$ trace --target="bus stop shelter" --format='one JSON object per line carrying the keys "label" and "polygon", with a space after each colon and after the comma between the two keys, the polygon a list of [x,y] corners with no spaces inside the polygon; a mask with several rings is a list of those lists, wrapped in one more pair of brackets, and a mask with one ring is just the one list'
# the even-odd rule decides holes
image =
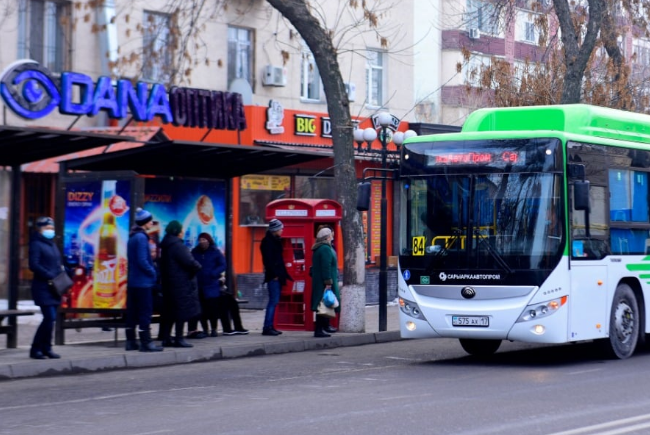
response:
{"label": "bus stop shelter", "polygon": [[[20,240],[20,202],[22,187],[21,166],[24,164],[104,146],[120,142],[133,140],[133,138],[125,136],[97,134],[80,131],[59,130],[55,129],[8,126],[0,126],[0,166],[12,168],[12,189],[10,195],[9,229],[10,239],[9,244],[8,309],[13,310],[17,309],[19,274],[20,252],[19,246]],[[17,344],[16,335],[10,333],[7,337],[7,347],[15,348]],[[11,329],[15,331],[17,321],[16,317],[10,317],[8,321]]]}
{"label": "bus stop shelter", "polygon": [[[66,184],[78,176],[91,177],[104,173],[106,177],[119,176],[140,178],[146,180],[151,178],[162,177],[213,180],[226,183],[226,221],[232,209],[232,178],[248,174],[257,174],[284,167],[301,165],[316,160],[333,157],[331,150],[314,151],[302,150],[290,150],[254,145],[231,145],[183,141],[164,141],[155,143],[148,143],[140,147],[73,159],[60,162],[59,182],[61,193]],[[117,327],[123,323],[120,319],[122,309],[116,308],[101,309],[77,307],[63,309],[60,314],[96,313],[108,318],[118,318],[111,325]],[[82,327],[80,322],[73,319],[68,321],[60,316],[56,331],[56,344],[64,344],[64,330],[75,327]],[[225,221],[225,236],[226,246],[232,246],[233,238],[230,222]],[[228,267],[232,267],[232,251],[228,248],[225,253]],[[233,277],[232,268],[226,276]],[[66,201],[60,200],[59,207]],[[91,327],[91,322],[85,322]]]}

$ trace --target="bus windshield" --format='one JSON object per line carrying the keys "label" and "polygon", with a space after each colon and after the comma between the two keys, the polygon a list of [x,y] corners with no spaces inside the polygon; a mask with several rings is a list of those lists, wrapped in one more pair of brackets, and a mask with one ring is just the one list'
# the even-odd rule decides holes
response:
{"label": "bus windshield", "polygon": [[[504,276],[522,270],[552,269],[560,259],[564,245],[562,175],[558,168],[559,141],[543,141],[530,148],[530,142],[521,139],[514,147],[510,140],[505,148],[494,141],[473,144],[472,150],[468,151],[468,145],[453,148],[453,154],[445,150],[445,145],[436,144],[435,157],[429,151],[420,174],[412,173],[402,179],[400,250],[402,265],[422,270],[426,275],[432,275],[438,270],[470,270],[497,271]],[[507,148],[512,165],[492,156],[503,156]],[[524,153],[532,151],[540,158],[524,158]],[[482,166],[468,160],[483,159]]]}

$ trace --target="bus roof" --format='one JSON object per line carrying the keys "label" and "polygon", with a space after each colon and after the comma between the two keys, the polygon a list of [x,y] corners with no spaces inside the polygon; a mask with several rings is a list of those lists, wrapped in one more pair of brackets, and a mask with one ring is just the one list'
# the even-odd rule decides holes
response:
{"label": "bus roof", "polygon": [[642,114],[583,104],[536,106],[480,109],[470,114],[463,126],[462,133],[479,132],[506,132],[540,130],[566,132],[575,134],[644,143],[650,144],[650,116]]}

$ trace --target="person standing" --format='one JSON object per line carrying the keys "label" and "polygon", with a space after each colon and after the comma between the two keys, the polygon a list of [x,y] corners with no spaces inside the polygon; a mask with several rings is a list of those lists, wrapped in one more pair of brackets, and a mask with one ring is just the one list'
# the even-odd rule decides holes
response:
{"label": "person standing", "polygon": [[[194,347],[183,338],[184,323],[189,320],[200,315],[200,308],[195,274],[201,269],[201,265],[195,260],[190,251],[183,241],[183,229],[180,222],[173,220],[166,226],[165,235],[160,245],[161,249],[160,267],[162,279],[163,298],[165,306],[165,322],[163,333],[163,344],[167,343],[177,347]],[[172,323],[175,323],[175,337],[172,343],[170,336]]]}
{"label": "person standing", "polygon": [[267,285],[269,300],[266,309],[262,335],[276,336],[282,333],[274,328],[274,318],[276,307],[280,300],[281,288],[285,285],[287,280],[293,280],[286,269],[283,257],[283,246],[282,239],[283,223],[277,219],[272,219],[269,224],[266,234],[262,241],[260,246],[265,274],[264,281]]}
{"label": "person standing", "polygon": [[[316,313],[314,337],[328,337],[332,336],[325,331],[329,328],[329,318],[318,314],[318,307],[326,290],[331,289],[335,294],[340,302],[340,295],[338,285],[338,263],[336,253],[332,247],[333,233],[331,229],[326,227],[320,229],[317,234],[316,242],[312,248],[312,281],[311,310]],[[336,308],[336,312],[340,313],[340,306]]]}
{"label": "person standing", "polygon": [[[127,247],[128,277],[127,275],[126,340],[125,350],[139,350],[143,352],[154,352],[163,351],[162,347],[157,346],[152,342],[150,327],[153,310],[153,293],[157,280],[157,272],[152,258],[147,231],[153,226],[153,218],[151,213],[139,207],[136,211],[135,223],[130,232]],[[135,330],[136,324],[139,328],[140,347],[136,340]]]}
{"label": "person standing", "polygon": [[[200,263],[202,267],[197,276],[199,291],[199,297],[201,308],[201,324],[204,332],[208,332],[208,322],[211,328],[211,337],[217,337],[217,323],[220,311],[219,302],[221,294],[221,288],[222,284],[220,280],[221,276],[226,270],[226,261],[224,255],[217,247],[212,237],[207,233],[201,233],[198,237],[198,244],[192,251],[193,258]],[[232,335],[232,330],[229,321],[226,325],[222,320],[223,335]],[[192,337],[192,331],[198,333],[197,328],[197,320],[194,319],[189,322],[190,335],[187,337]],[[200,338],[197,333],[194,338]]]}
{"label": "person standing", "polygon": [[34,304],[40,307],[43,318],[34,336],[30,351],[30,357],[34,359],[57,359],[61,356],[52,351],[52,338],[57,309],[61,302],[61,297],[51,284],[51,280],[61,273],[64,268],[60,251],[54,242],[55,231],[54,220],[49,217],[39,217],[35,223],[37,231],[32,236],[29,247],[29,268],[34,274],[31,287]]}

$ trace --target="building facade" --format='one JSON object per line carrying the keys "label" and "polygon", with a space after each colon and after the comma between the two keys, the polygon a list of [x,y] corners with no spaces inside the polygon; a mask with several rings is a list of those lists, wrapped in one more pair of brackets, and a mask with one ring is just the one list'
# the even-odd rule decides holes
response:
{"label": "building facade", "polygon": [[[118,118],[110,110],[82,111],[76,116],[53,109],[45,116],[29,119],[16,113],[6,99],[0,99],[2,125],[81,130],[127,135],[141,141],[115,145],[118,149],[139,146],[148,141],[180,140],[237,145],[331,150],[326,99],[313,56],[294,28],[264,1],[250,0],[214,2],[213,9],[194,10],[192,1],[184,2],[183,10],[170,11],[168,0],[124,1],[0,0],[4,2],[1,32],[0,68],[4,77],[18,62],[28,58],[47,69],[58,87],[73,74],[94,83],[95,92],[102,77],[110,77],[114,86],[119,80],[146,83],[149,91],[160,85],[171,92],[174,86],[241,94],[247,126],[238,132],[178,126],[155,119],[141,122],[129,112]],[[351,103],[350,113],[362,128],[371,125],[370,117],[383,109],[401,120],[400,130],[416,119],[414,82],[414,29],[415,1],[400,2],[400,8],[386,8],[381,1],[366,3],[382,16],[377,29],[364,24],[364,11],[330,1],[315,2],[331,31]],[[258,245],[265,228],[263,209],[269,201],[281,197],[336,198],[331,158],[299,167],[278,168],[231,179],[232,222],[223,222],[232,228],[231,262],[234,274],[261,273],[261,260],[257,255]],[[21,204],[21,298],[28,298],[27,246],[33,222],[38,216],[56,214],[58,159],[23,166],[23,190]],[[1,170],[0,237],[7,242],[9,198],[1,195],[10,186],[10,169]],[[380,164],[377,155],[359,152],[357,165],[360,178],[364,166]],[[83,105],[86,89],[72,86],[72,104]],[[6,293],[7,279],[0,269],[0,297]],[[1,242],[0,257],[7,257],[8,243]],[[280,120],[270,113],[282,113]]]}

